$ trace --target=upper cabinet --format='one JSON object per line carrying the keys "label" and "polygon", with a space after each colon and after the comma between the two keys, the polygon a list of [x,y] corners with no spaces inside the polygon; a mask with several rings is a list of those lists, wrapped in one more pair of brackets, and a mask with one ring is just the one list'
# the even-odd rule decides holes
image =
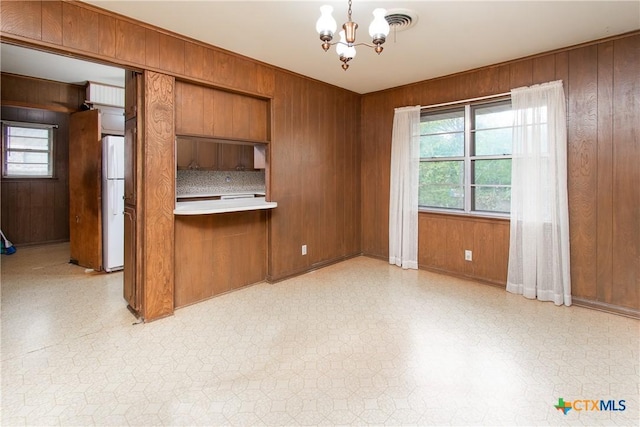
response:
{"label": "upper cabinet", "polygon": [[220,143],[209,139],[179,136],[176,140],[176,161],[178,170],[204,170],[234,171],[254,170],[254,147],[251,145]]}
{"label": "upper cabinet", "polygon": [[242,141],[268,143],[269,139],[269,100],[210,88],[183,82],[176,82],[176,135],[211,137],[236,141]]}

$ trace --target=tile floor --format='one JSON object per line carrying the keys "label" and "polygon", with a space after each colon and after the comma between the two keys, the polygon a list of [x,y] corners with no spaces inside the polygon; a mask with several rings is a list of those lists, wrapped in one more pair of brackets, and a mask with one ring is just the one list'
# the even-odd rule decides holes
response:
{"label": "tile floor", "polygon": [[[423,271],[405,271],[363,256],[276,284],[259,284],[176,311],[175,316],[146,324],[136,324],[121,296],[122,273],[98,274],[68,263],[68,244],[20,248],[16,254],[2,257],[1,351],[2,361],[2,425],[271,425],[639,425],[639,363],[640,321],[577,307],[561,308],[506,293],[501,289]],[[625,400],[626,411],[570,411],[565,415],[554,407],[562,396],[565,401],[605,399]]]}

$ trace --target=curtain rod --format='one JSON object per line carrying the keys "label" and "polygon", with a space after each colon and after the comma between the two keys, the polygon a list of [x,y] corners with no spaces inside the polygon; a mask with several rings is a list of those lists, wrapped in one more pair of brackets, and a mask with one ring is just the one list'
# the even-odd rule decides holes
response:
{"label": "curtain rod", "polygon": [[428,106],[423,106],[420,108],[421,110],[434,108],[465,103],[484,100],[489,99],[498,98],[508,96],[512,93],[510,92],[507,92],[498,94],[485,96],[456,101],[430,105]]}
{"label": "curtain rod", "polygon": [[0,120],[0,122],[7,125],[20,126],[25,126],[39,128],[47,129],[50,128],[59,128],[59,124],[48,124],[42,123],[24,122],[16,121],[4,120]]}

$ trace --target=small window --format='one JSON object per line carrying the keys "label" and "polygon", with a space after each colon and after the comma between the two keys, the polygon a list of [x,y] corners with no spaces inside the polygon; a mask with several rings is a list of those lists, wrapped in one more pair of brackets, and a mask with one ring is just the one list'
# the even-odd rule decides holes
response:
{"label": "small window", "polygon": [[510,100],[496,102],[471,104],[432,111],[424,111],[421,116],[419,205],[423,208],[448,210],[472,213],[507,214],[510,210],[512,134],[513,120]]}
{"label": "small window", "polygon": [[52,178],[54,173],[53,162],[53,127],[49,125],[42,125],[26,123],[8,123],[2,123],[3,161],[3,177],[8,178]]}

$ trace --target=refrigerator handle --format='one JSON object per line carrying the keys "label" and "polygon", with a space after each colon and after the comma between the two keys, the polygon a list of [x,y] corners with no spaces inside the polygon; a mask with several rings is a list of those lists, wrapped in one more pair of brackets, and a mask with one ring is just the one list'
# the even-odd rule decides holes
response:
{"label": "refrigerator handle", "polygon": [[111,199],[112,213],[114,216],[119,214],[118,207],[119,207],[118,194],[117,195],[118,189],[118,184],[117,186],[118,181],[113,181],[112,186]]}
{"label": "refrigerator handle", "polygon": [[110,175],[112,178],[116,178],[120,175],[118,175],[116,154],[115,149],[115,144],[110,144],[109,149],[109,159]]}

